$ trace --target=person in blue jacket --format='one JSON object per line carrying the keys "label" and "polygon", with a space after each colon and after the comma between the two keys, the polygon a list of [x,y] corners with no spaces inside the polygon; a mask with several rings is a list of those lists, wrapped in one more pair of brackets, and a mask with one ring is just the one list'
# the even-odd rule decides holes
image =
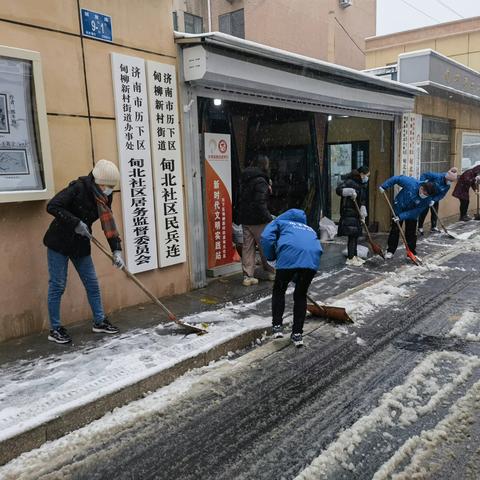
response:
{"label": "person in blue jacket", "polygon": [[431,232],[440,232],[436,225],[437,225],[437,217],[435,212],[438,212],[439,208],[439,203],[449,191],[451,183],[457,181],[457,169],[454,167],[445,173],[424,172],[420,177],[421,182],[429,181],[434,183],[437,189],[437,194],[430,200],[434,202],[433,207],[428,207],[423,211],[418,220],[418,231],[422,236],[424,233],[423,225],[429,210],[431,211]]}
{"label": "person in blue jacket", "polygon": [[303,345],[302,334],[306,311],[308,288],[320,265],[320,258],[323,252],[320,242],[315,231],[306,224],[306,215],[304,211],[297,209],[290,209],[279,216],[266,226],[261,236],[261,246],[268,261],[276,260],[276,275],[273,287],[272,298],[272,314],[273,334],[275,338],[283,337],[283,330],[282,319],[285,307],[285,294],[289,283],[292,279],[295,283],[294,298],[294,312],[291,339],[295,346],[299,347]]}
{"label": "person in blue jacket", "polygon": [[418,218],[423,211],[430,206],[433,206],[432,198],[437,194],[437,188],[433,182],[423,182],[411,177],[401,175],[388,178],[379,188],[381,193],[395,185],[401,187],[400,192],[396,195],[393,206],[395,214],[392,218],[391,228],[388,240],[388,248],[385,257],[388,259],[392,258],[398,246],[399,236],[400,235],[399,228],[405,221],[405,234],[408,246],[412,253],[416,255],[417,225]]}

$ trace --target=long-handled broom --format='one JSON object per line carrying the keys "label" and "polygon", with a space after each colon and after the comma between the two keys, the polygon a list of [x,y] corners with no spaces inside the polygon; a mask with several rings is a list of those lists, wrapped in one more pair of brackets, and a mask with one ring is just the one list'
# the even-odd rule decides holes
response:
{"label": "long-handled broom", "polygon": [[[169,321],[172,321],[189,331],[200,335],[208,332],[204,329],[179,320],[163,303],[159,301],[157,297],[147,289],[147,287],[142,283],[124,266],[122,269],[129,279],[133,281],[157,306],[159,306],[168,317]],[[113,261],[113,257],[109,251],[91,234],[90,238],[93,243],[109,258]]]}
{"label": "long-handled broom", "polygon": [[373,253],[378,255],[385,259],[385,256],[383,251],[379,244],[375,243],[372,238],[368,227],[365,221],[360,212],[360,209],[357,202],[355,198],[351,197],[354,204],[358,214],[360,220],[366,232],[368,241]]}
{"label": "long-handled broom", "polygon": [[[399,230],[401,237],[405,247],[407,256],[415,265],[419,266],[421,265],[421,261],[416,256],[410,249],[407,242],[403,229],[399,222],[397,222],[397,226]],[[391,211],[393,217],[396,217],[396,214],[386,193],[387,192],[383,192],[384,197]]]}

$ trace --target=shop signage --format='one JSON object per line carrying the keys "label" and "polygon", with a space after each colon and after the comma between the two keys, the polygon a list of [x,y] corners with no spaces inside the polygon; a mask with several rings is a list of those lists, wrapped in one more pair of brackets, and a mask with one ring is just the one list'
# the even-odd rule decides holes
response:
{"label": "shop signage", "polygon": [[185,262],[186,254],[183,196],[183,179],[181,159],[177,97],[176,73],[174,66],[151,61],[147,61],[147,80],[149,100],[151,146],[153,164],[158,241],[158,252],[159,266],[163,267]]}
{"label": "shop signage", "polygon": [[113,42],[112,31],[112,21],[110,16],[88,10],[81,8],[81,15],[82,35],[99,40],[110,42]]}
{"label": "shop signage", "polygon": [[204,141],[206,181],[208,248],[208,269],[234,262],[234,252],[232,240],[231,160],[231,142],[229,134],[221,134],[205,133]]}
{"label": "shop signage", "polygon": [[407,113],[402,116],[401,149],[401,155],[400,174],[418,178],[420,177],[421,169],[421,153],[422,131],[422,116],[418,114]]}
{"label": "shop signage", "polygon": [[141,272],[157,268],[157,254],[152,170],[147,102],[147,90],[144,59],[112,53],[112,69],[116,117],[117,139],[121,177],[121,190],[124,232],[124,239],[128,269],[134,273]]}

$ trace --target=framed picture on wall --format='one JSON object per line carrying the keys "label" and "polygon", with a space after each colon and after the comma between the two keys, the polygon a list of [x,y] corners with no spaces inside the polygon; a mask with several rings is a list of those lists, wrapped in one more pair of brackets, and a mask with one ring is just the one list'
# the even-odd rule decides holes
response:
{"label": "framed picture on wall", "polygon": [[0,175],[29,175],[30,172],[27,159],[27,151],[24,149],[0,149]]}
{"label": "framed picture on wall", "polygon": [[10,133],[10,130],[8,114],[7,99],[7,95],[4,93],[0,93],[0,134],[2,133],[6,133],[6,134]]}

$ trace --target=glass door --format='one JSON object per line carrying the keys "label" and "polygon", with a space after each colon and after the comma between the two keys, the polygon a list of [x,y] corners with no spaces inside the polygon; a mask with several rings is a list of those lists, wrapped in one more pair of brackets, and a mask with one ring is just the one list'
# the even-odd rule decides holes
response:
{"label": "glass door", "polygon": [[330,191],[330,217],[333,221],[338,222],[340,218],[340,202],[341,198],[337,195],[336,190],[337,186],[341,183],[343,177],[352,171],[352,143],[345,143],[343,144],[330,144],[328,148],[329,165],[330,177],[329,175],[330,183],[329,187]]}

